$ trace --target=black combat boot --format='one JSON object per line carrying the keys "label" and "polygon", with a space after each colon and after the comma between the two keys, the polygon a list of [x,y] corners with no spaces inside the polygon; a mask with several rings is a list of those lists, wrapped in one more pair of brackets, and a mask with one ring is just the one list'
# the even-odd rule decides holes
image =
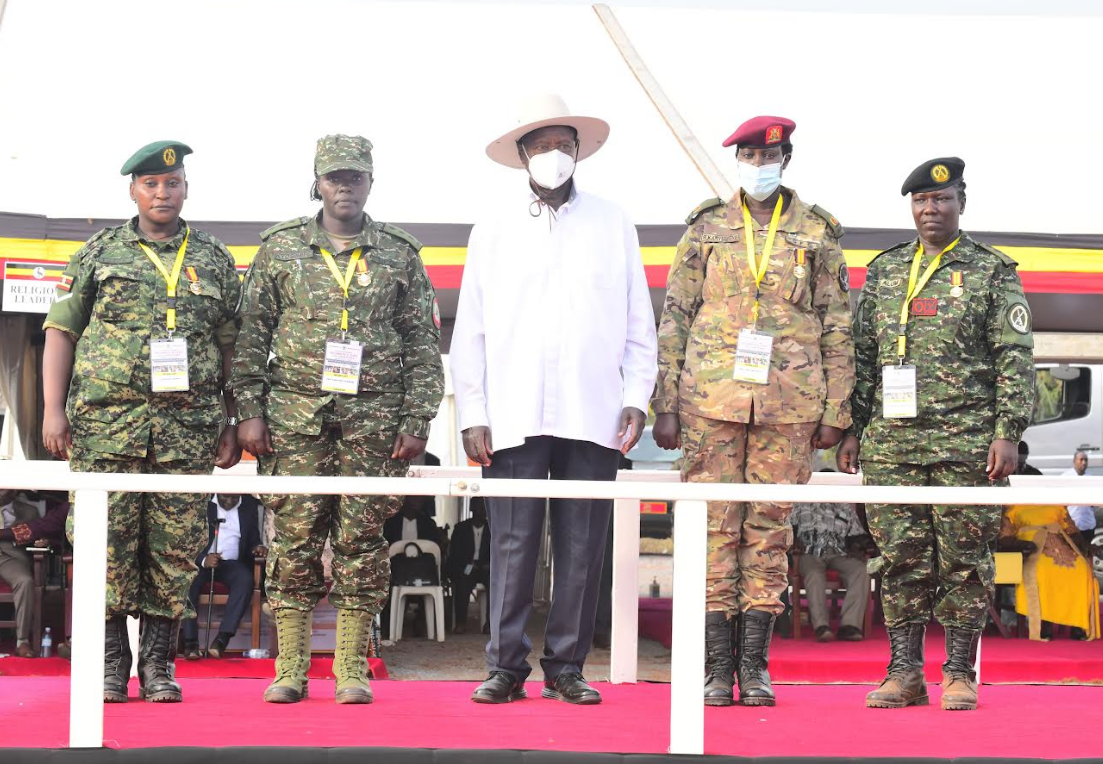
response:
{"label": "black combat boot", "polygon": [[976,679],[975,667],[978,647],[981,634],[980,629],[966,629],[947,626],[945,639],[947,659],[943,666],[943,676],[941,706],[942,710],[975,710],[978,702],[978,683]]}
{"label": "black combat boot", "polygon": [[775,706],[775,698],[768,669],[769,647],[776,616],[766,611],[753,609],[745,611],[742,615],[738,669],[739,693],[741,704],[747,706]]}
{"label": "black combat boot", "polygon": [[925,624],[913,623],[888,628],[891,654],[886,677],[877,689],[867,694],[866,706],[872,708],[903,708],[909,706],[925,706],[930,704],[924,674],[924,648]]}
{"label": "black combat boot", "polygon": [[180,702],[182,698],[181,687],[174,681],[176,645],[179,635],[180,620],[142,614],[141,622],[138,673],[140,682],[139,696],[150,702]]}
{"label": "black combat boot", "polygon": [[107,619],[105,625],[104,703],[126,703],[128,699],[127,691],[133,657],[130,649],[126,615],[118,615]]}
{"label": "black combat boot", "polygon": [[734,704],[733,693],[735,662],[732,649],[732,627],[726,614],[719,612],[707,612],[705,622],[705,643],[706,649],[704,699],[704,704],[710,706],[729,706]]}

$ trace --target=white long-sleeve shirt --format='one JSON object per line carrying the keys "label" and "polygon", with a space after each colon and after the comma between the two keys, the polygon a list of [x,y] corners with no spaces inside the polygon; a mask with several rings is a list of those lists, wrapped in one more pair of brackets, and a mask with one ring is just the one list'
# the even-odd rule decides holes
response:
{"label": "white long-sleeve shirt", "polygon": [[621,409],[630,405],[646,413],[657,375],[657,346],[655,320],[634,224],[616,204],[574,188],[569,201],[555,215],[546,207],[537,218],[528,212],[535,195],[521,196],[495,220],[477,224],[471,232],[450,353],[451,370],[461,429],[489,425],[494,451],[522,445],[526,437],[546,435],[587,441],[619,450],[618,426]]}

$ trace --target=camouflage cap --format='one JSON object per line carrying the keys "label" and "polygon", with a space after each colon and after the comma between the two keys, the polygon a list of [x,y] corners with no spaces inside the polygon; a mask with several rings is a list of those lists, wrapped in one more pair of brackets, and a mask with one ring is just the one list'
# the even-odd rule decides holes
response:
{"label": "camouflage cap", "polygon": [[314,165],[315,176],[320,176],[339,170],[353,170],[369,173],[373,170],[371,151],[373,147],[370,141],[360,136],[328,135],[318,140]]}
{"label": "camouflage cap", "polygon": [[194,151],[187,145],[177,141],[164,140],[151,143],[144,146],[134,153],[124,164],[119,173],[125,175],[135,174],[140,175],[163,174],[171,172],[183,166],[183,158]]}

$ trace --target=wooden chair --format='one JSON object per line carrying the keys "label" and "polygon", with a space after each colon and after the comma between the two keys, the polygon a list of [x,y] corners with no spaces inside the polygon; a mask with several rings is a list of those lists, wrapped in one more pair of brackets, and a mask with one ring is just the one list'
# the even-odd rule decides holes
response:
{"label": "wooden chair", "polygon": [[[30,645],[36,649],[40,643],[43,630],[43,617],[44,595],[47,590],[46,565],[50,557],[56,556],[63,566],[62,545],[59,539],[47,546],[35,547],[26,547],[32,554],[33,597],[32,602],[32,629],[30,637]],[[12,619],[0,619],[0,628],[15,628],[14,594],[10,586],[0,579],[0,604],[7,603],[13,605]],[[48,587],[50,590],[63,589],[66,573],[63,567],[61,575],[62,584]],[[61,637],[56,635],[55,640],[60,643]]]}
{"label": "wooden chair", "polygon": [[[791,590],[792,618],[792,639],[796,640],[801,638],[804,582],[800,572],[800,553],[793,552],[788,574],[788,579]],[[829,611],[836,612],[841,610],[840,597],[846,590],[841,581],[837,572],[829,569],[826,573],[826,590],[829,596]],[[868,637],[872,634],[873,615],[877,599],[874,595],[879,581],[871,578],[871,589],[865,612],[863,631],[864,636]]]}
{"label": "wooden chair", "polygon": [[[260,646],[261,617],[262,605],[262,590],[261,583],[266,557],[257,555],[254,559],[253,586],[250,620],[251,626],[251,647],[257,650]],[[213,605],[225,607],[229,598],[229,590],[222,582],[215,581]],[[202,589],[196,604],[197,614],[201,615],[205,612],[205,608],[211,599],[210,592],[210,586],[208,582]],[[205,627],[205,619],[200,621]]]}

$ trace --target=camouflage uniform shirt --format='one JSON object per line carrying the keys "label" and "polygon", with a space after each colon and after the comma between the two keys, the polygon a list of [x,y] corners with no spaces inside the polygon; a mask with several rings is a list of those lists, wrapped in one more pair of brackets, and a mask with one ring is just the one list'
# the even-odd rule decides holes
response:
{"label": "camouflage uniform shirt", "polygon": [[[680,241],[668,280],[668,291],[658,332],[659,374],[653,406],[656,413],[684,412],[714,420],[745,423],[753,420],[764,424],[821,423],[845,429],[850,425],[849,397],[854,383],[854,357],[846,264],[838,241],[843,232],[837,221],[822,209],[805,204],[790,189],[791,201],[781,216],[771,257],[762,281],[757,328],[774,336],[769,383],[762,385],[733,380],[737,340],[741,329],[750,328],[756,288],[747,260],[741,197],[738,193],[727,205],[716,199],[701,205],[687,220],[690,226]],[[755,223],[755,259],[762,256],[768,226]]]}
{"label": "camouflage uniform shirt", "polygon": [[[43,327],[61,330],[77,343],[67,409],[73,431],[74,451],[144,458],[151,444],[159,462],[211,457],[211,433],[217,434],[221,417],[221,349],[233,346],[237,331],[235,313],[241,287],[232,256],[221,242],[203,231],[191,228],[177,292],[175,337],[188,340],[189,391],[151,393],[149,339],[166,337],[167,285],[139,246],[139,240],[157,254],[170,273],[187,225],[182,219],[180,232],[169,241],[148,241],[141,236],[136,218],[123,225],[99,231],[71,258]],[[189,286],[188,267],[195,268],[198,295]]]}
{"label": "camouflage uniform shirt", "polygon": [[[860,438],[862,460],[925,465],[943,461],[984,462],[992,440],[1000,438],[1018,442],[1030,419],[1034,398],[1034,370],[1030,314],[1013,259],[963,233],[958,244],[946,254],[918,297],[925,303],[908,310],[906,363],[917,366],[917,419],[885,419],[882,415],[881,367],[897,363],[897,327],[918,240],[903,243],[878,255],[871,263],[858,304],[855,330],[857,381],[852,402],[854,411],[852,432]],[[927,256],[919,273],[926,269]]]}
{"label": "camouflage uniform shirt", "polygon": [[[236,348],[231,381],[241,420],[267,415],[267,419],[294,433],[320,435],[326,405],[333,403],[345,438],[386,431],[397,431],[425,438],[443,393],[443,373],[439,347],[439,314],[433,289],[420,258],[420,242],[397,227],[372,221],[365,215],[363,231],[340,252],[333,252],[333,245],[315,217],[304,217],[278,224],[262,234],[263,242],[246,277],[240,314],[242,329]],[[343,293],[319,252],[323,248],[332,253],[342,276],[354,248],[362,246],[369,284],[361,286],[358,271],[348,290],[349,327],[347,337],[364,345],[358,395],[327,393],[320,388],[327,339],[339,339]]]}

